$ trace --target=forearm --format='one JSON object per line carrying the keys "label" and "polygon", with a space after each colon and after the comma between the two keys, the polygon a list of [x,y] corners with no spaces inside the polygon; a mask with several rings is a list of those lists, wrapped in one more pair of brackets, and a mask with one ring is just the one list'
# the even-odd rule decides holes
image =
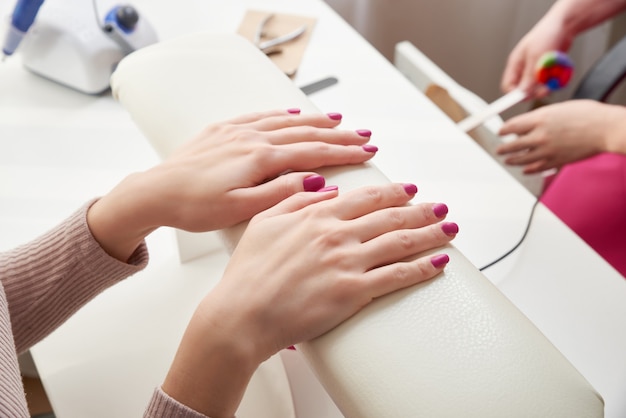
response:
{"label": "forearm", "polygon": [[626,9],[626,0],[560,0],[555,3],[542,20],[547,21],[560,27],[569,35],[573,37],[611,18]]}
{"label": "forearm", "polygon": [[24,351],[54,330],[82,306],[103,290],[126,277],[144,268],[148,261],[147,251],[144,244],[140,245],[126,263],[116,260],[103,251],[90,233],[86,219],[86,213],[89,205],[85,205],[65,221],[47,233],[32,242],[0,255],[0,276],[5,290],[10,311],[12,327],[18,352]]}
{"label": "forearm", "polygon": [[259,363],[256,359],[257,349],[252,338],[245,335],[245,331],[233,332],[233,328],[224,324],[228,319],[219,320],[211,319],[198,309],[186,331],[172,365],[162,386],[164,392],[181,403],[212,418],[230,418],[234,416],[250,380]]}

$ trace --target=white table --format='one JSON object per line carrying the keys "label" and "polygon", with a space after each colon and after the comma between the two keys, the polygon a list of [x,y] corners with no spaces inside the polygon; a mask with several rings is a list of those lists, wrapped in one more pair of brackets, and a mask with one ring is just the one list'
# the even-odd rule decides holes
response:
{"label": "white table", "polygon": [[[446,202],[450,208],[449,219],[459,223],[461,231],[454,244],[478,267],[486,264],[511,248],[523,233],[534,198],[453,124],[321,0],[294,1],[285,0],[187,0],[171,1],[138,0],[134,3],[154,25],[162,40],[197,30],[235,31],[246,9],[262,9],[317,17],[318,21],[295,81],[300,86],[327,76],[337,76],[339,83],[309,97],[322,110],[343,112],[343,128],[367,128],[373,131],[372,143],[381,149],[373,161],[391,181],[414,182],[421,188],[416,200]],[[148,238],[152,262],[145,271],[104,292],[32,351],[45,387],[60,418],[86,416],[139,416],[154,386],[160,382],[188,319],[197,302],[219,278],[228,256],[219,250],[199,260],[181,265],[177,259],[172,231],[165,229]],[[123,109],[108,96],[90,98],[23,71],[17,55],[0,66],[0,251],[37,236],[93,196],[104,193],[128,173],[154,164],[159,160]],[[486,275],[531,319],[605,398],[607,418],[626,415],[626,282],[540,204],[531,231],[522,248],[501,263],[486,271]],[[292,379],[303,380],[293,394],[299,418],[337,416],[337,411],[322,402],[311,403],[311,391],[320,391],[291,352],[285,358]],[[11,2],[0,3],[0,15],[6,15]]]}

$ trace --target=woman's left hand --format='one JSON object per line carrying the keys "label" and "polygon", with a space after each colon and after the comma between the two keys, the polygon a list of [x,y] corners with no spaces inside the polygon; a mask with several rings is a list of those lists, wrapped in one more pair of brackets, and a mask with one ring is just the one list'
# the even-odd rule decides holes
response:
{"label": "woman's left hand", "polygon": [[297,192],[316,190],[324,186],[324,179],[310,171],[320,167],[362,163],[372,158],[377,150],[375,146],[367,145],[371,133],[367,130],[350,131],[335,129],[341,122],[341,114],[300,114],[294,111],[279,110],[242,116],[226,122],[213,124],[204,129],[198,136],[181,147],[162,163],[146,171],[129,176],[90,209],[88,220],[95,237],[110,254],[121,259],[128,257],[144,237],[159,226],[168,226],[194,232],[222,229],[246,220]]}
{"label": "woman's left hand", "polygon": [[559,168],[566,164],[586,158],[606,150],[607,129],[610,125],[611,109],[609,105],[589,100],[573,100],[555,104],[548,105],[512,118],[505,123],[500,131],[501,135],[515,134],[519,137],[511,142],[500,145],[497,150],[497,154],[506,156],[505,164],[524,166],[524,173],[528,174],[535,173],[554,168]]}

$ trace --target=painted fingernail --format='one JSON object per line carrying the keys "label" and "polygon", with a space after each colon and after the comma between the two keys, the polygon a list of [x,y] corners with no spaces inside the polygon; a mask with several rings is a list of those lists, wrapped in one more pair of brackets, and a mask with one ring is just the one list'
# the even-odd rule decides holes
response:
{"label": "painted fingernail", "polygon": [[431,263],[435,268],[439,268],[445,265],[449,262],[449,256],[446,254],[441,254],[434,256],[430,259]]}
{"label": "painted fingernail", "polygon": [[417,193],[418,189],[416,185],[408,183],[404,184],[403,185],[405,192],[409,195],[414,195]]}
{"label": "painted fingernail", "polygon": [[327,192],[334,191],[338,190],[338,186],[334,185],[330,186],[327,186],[319,189],[317,192]]}
{"label": "painted fingernail", "polygon": [[455,235],[459,232],[459,228],[457,224],[452,222],[445,222],[441,224],[441,228],[442,230],[445,234],[450,236]]}
{"label": "painted fingernail", "polygon": [[434,213],[437,218],[441,218],[442,217],[448,213],[448,206],[442,203],[437,203],[432,206],[432,208]]}
{"label": "painted fingernail", "polygon": [[372,133],[370,130],[364,129],[359,129],[355,131],[357,134],[363,137],[371,137]]}
{"label": "painted fingernail", "polygon": [[301,112],[302,111],[298,108],[290,108],[286,110],[288,111],[287,112],[291,114],[300,114]]}
{"label": "painted fingernail", "polygon": [[342,118],[342,114],[340,113],[327,113],[327,115],[330,119],[335,120],[341,120]]}
{"label": "painted fingernail", "polygon": [[294,350],[294,351],[296,350],[295,345],[294,347],[293,345],[286,348],[289,350]]}
{"label": "painted fingernail", "polygon": [[304,191],[311,192],[317,191],[324,187],[325,183],[325,177],[318,175],[311,175],[313,176],[306,177],[303,181],[303,185]]}
{"label": "painted fingernail", "polygon": [[362,149],[366,151],[367,152],[374,153],[378,151],[378,147],[374,145],[368,144],[366,144],[362,146]]}

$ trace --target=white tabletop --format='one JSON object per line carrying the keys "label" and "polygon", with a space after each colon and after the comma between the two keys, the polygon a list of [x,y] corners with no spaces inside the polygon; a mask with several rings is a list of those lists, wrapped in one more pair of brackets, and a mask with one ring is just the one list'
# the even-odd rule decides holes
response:
{"label": "white tabletop", "polygon": [[[454,244],[477,266],[483,266],[513,247],[524,231],[534,198],[436,108],[322,1],[256,0],[180,0],[176,2],[139,0],[133,2],[155,27],[161,39],[201,30],[235,32],[246,9],[260,9],[317,17],[317,22],[294,83],[303,85],[327,76],[336,76],[340,83],[309,96],[321,110],[343,112],[343,128],[367,128],[373,131],[372,143],[381,149],[373,161],[391,181],[415,182],[420,189],[416,200],[445,202],[450,208],[449,219],[459,223],[461,231]],[[101,416],[139,416],[151,392],[168,368],[171,354],[196,303],[218,279],[227,257],[223,250],[182,266],[177,260],[172,231],[165,229],[148,238],[152,264],[143,272],[103,293],[32,351],[58,417]],[[105,192],[127,174],[154,165],[159,159],[121,107],[108,95],[97,97],[83,95],[26,72],[16,56],[0,65],[0,251],[32,238],[65,217],[87,199]],[[530,234],[520,249],[485,274],[531,319],[605,398],[607,418],[626,415],[626,355],[626,282],[540,204]],[[294,393],[300,417],[330,416],[337,411],[314,411],[325,405],[307,405],[301,394]],[[11,4],[0,3],[0,15],[7,15]]]}

